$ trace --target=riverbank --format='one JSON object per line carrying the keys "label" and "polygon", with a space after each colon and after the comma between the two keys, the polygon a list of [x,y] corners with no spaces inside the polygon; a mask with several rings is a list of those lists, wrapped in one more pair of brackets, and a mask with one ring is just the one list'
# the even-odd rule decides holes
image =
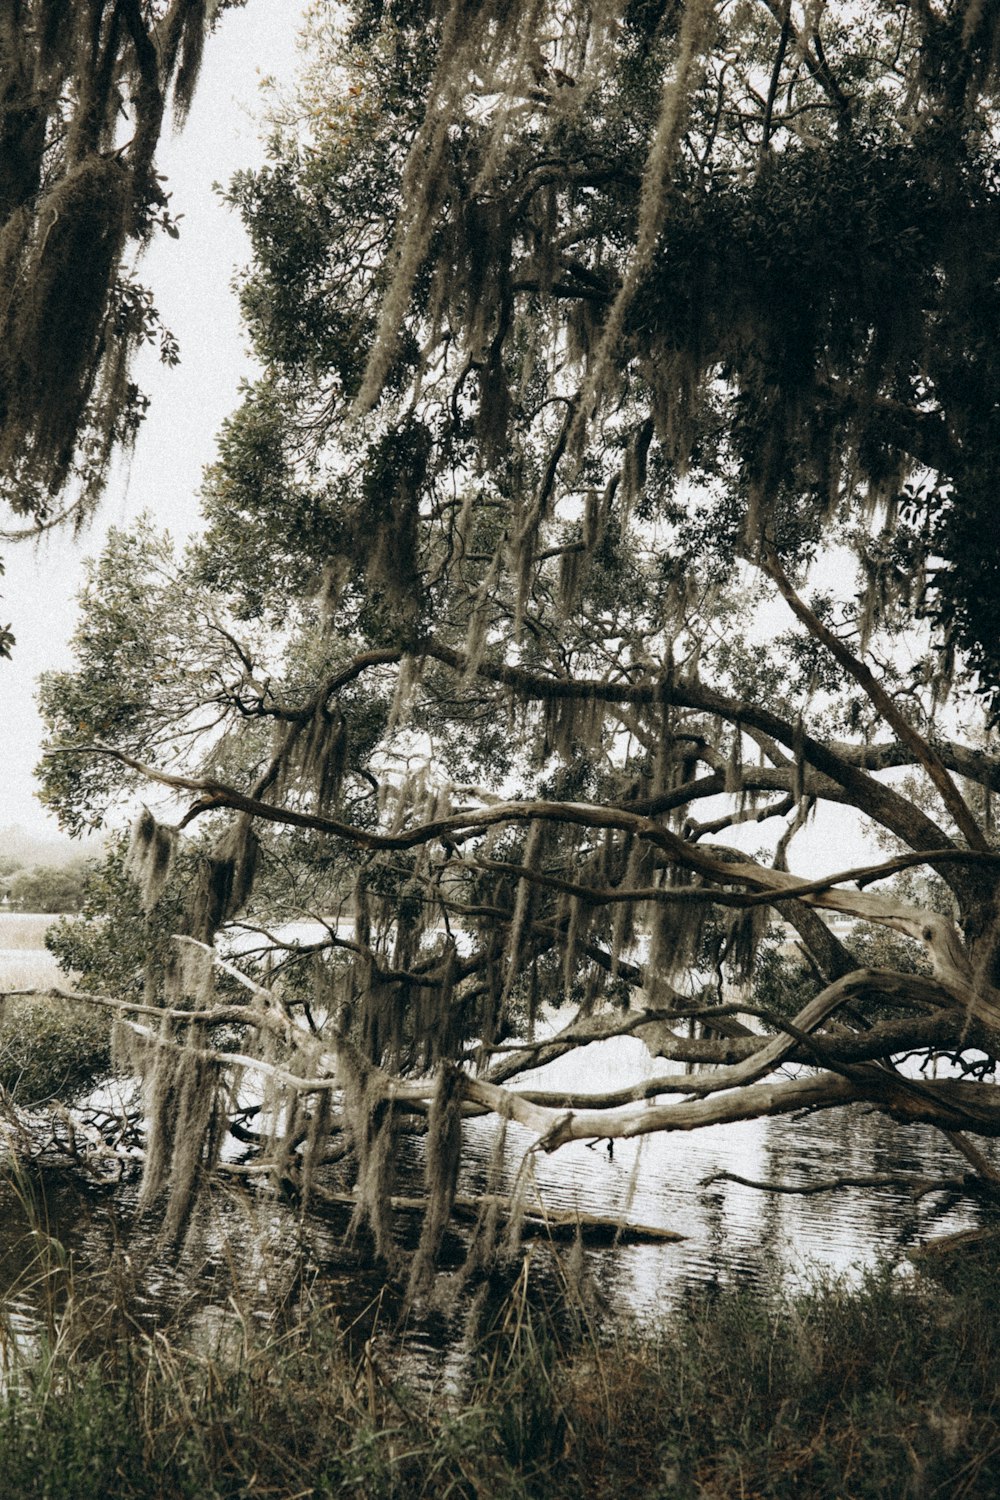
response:
{"label": "riverbank", "polygon": [[601,1329],[570,1294],[537,1306],[522,1272],[485,1320],[471,1355],[429,1391],[390,1379],[370,1338],[360,1339],[317,1299],[264,1321],[245,1319],[212,1350],[140,1328],[131,1316],[125,1279],[100,1304],[58,1284],[63,1273],[49,1265],[54,1292],[46,1334],[29,1353],[12,1354],[7,1397],[0,1402],[0,1492],[9,1500],[219,1500],[363,1496],[367,1500],[652,1500],[745,1497],[994,1497],[1000,1490],[1000,1330],[993,1264],[967,1265],[944,1282],[881,1271],[852,1288],[837,1283],[777,1299],[731,1289],[693,1295],[656,1330]]}

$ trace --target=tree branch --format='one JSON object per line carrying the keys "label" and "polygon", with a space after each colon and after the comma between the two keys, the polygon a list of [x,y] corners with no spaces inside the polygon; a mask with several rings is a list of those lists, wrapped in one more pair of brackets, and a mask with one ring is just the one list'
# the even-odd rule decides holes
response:
{"label": "tree branch", "polygon": [[562,1109],[538,1105],[518,1093],[477,1078],[463,1077],[462,1086],[465,1097],[536,1132],[535,1150],[554,1151],[570,1140],[631,1138],[648,1134],[699,1129],[710,1124],[729,1123],[805,1110],[825,1109],[859,1101],[871,1102],[895,1118],[908,1123],[923,1122],[954,1130],[957,1115],[974,1120],[978,1134],[1000,1136],[1000,1103],[995,1086],[955,1080],[939,1081],[911,1091],[902,1087],[904,1081],[876,1066],[852,1069],[850,1078],[829,1071],[790,1081],[758,1083],[706,1099],[656,1106],[632,1104],[612,1110],[576,1109],[572,1096]]}
{"label": "tree branch", "polygon": [[967,1175],[957,1178],[930,1178],[917,1173],[905,1172],[846,1175],[810,1183],[789,1184],[748,1178],[729,1171],[719,1171],[701,1180],[699,1185],[703,1189],[720,1182],[730,1182],[768,1193],[804,1197],[853,1188],[893,1187],[906,1189],[914,1199],[939,1191],[974,1193],[973,1180]]}
{"label": "tree branch", "polygon": [[824,625],[794,590],[773,548],[766,544],[762,551],[763,566],[794,614],[858,683],[885,720],[909,748],[938,791],[947,809],[971,849],[989,853],[990,846],[943,763],[925,739],[916,731],[869,669]]}

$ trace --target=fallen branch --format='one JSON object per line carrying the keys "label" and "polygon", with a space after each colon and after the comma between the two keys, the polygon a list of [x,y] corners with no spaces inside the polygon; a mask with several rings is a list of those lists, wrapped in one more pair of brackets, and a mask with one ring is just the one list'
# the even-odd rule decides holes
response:
{"label": "fallen branch", "polygon": [[917,1199],[935,1191],[972,1192],[974,1179],[972,1173],[956,1178],[929,1178],[916,1173],[898,1172],[849,1175],[807,1183],[793,1184],[747,1178],[739,1174],[727,1171],[718,1171],[701,1180],[698,1185],[704,1189],[720,1182],[730,1182],[763,1192],[793,1196],[812,1196],[844,1189],[890,1187],[906,1189],[913,1198]]}

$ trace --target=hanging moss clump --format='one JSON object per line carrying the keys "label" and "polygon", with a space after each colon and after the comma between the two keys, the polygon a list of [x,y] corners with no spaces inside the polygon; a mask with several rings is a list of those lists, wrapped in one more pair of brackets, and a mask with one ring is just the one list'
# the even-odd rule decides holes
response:
{"label": "hanging moss clump", "polygon": [[56,498],[68,490],[68,509],[79,517],[97,499],[115,451],[130,445],[147,404],[128,373],[137,345],[158,337],[165,360],[176,360],[176,346],[161,325],[148,292],[132,279],[125,263],[129,250],[143,247],[159,222],[176,235],[153,163],[171,89],[175,119],[182,124],[192,101],[206,35],[231,0],[174,0],[170,6],[147,6],[116,0],[25,0],[0,14],[0,473],[0,495],[19,513],[46,522]]}
{"label": "hanging moss clump", "polygon": [[146,1136],[140,1207],[157,1209],[162,1213],[161,1236],[165,1243],[178,1244],[189,1228],[203,1186],[216,1163],[226,1124],[222,1083],[216,1063],[203,1055],[205,1037],[195,1024],[182,1029],[165,1017],[157,1033],[121,1020],[116,1024],[113,1045],[116,1063],[138,1074],[142,1081]]}
{"label": "hanging moss clump", "polygon": [[144,809],[133,824],[125,864],[126,871],[134,878],[139,889],[142,906],[147,915],[153,910],[164,888],[172,867],[177,847],[177,829],[159,824],[148,809]]}
{"label": "hanging moss clump", "polygon": [[236,820],[219,841],[212,853],[203,856],[188,909],[189,930],[192,936],[210,945],[218,928],[244,905],[252,890],[260,849],[260,842],[249,815]]}
{"label": "hanging moss clump", "polygon": [[428,1197],[421,1237],[411,1270],[408,1293],[412,1297],[426,1290],[432,1279],[435,1264],[450,1218],[457,1186],[461,1155],[462,1071],[447,1063],[440,1070],[428,1122],[425,1179]]}

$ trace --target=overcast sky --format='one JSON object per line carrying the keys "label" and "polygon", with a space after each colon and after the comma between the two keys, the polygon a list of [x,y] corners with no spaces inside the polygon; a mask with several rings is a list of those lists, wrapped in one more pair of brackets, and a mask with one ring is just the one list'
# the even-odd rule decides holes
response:
{"label": "overcast sky", "polygon": [[172,193],[171,212],[182,216],[180,239],[158,238],[140,263],[140,277],[151,286],[163,319],[181,341],[181,365],[168,371],[153,356],[136,365],[140,385],[153,399],[129,471],[117,474],[95,520],[80,537],[58,532],[36,543],[5,546],[6,575],[0,582],[0,624],[11,623],[17,641],[12,662],[0,662],[0,743],[4,757],[0,781],[0,826],[17,825],[36,834],[58,831],[36,799],[33,773],[43,731],[33,700],[39,672],[71,664],[69,647],[84,559],[99,552],[108,527],[125,523],[147,508],[178,538],[188,535],[198,521],[198,491],[202,470],[213,459],[215,434],[236,403],[239,381],[249,370],[231,281],[235,270],[248,260],[247,242],[237,219],[213,190],[213,182],[227,183],[234,171],[263,160],[258,128],[263,78],[288,81],[294,73],[301,0],[250,0],[245,9],[227,12],[206,46],[202,77],[185,130],[162,141],[157,163]]}

